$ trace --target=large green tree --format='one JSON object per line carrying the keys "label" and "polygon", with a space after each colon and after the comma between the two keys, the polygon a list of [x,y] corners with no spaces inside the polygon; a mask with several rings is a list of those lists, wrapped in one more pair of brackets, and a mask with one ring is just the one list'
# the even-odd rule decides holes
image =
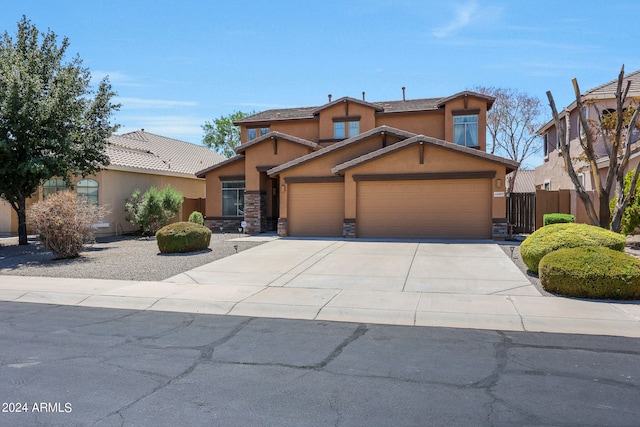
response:
{"label": "large green tree", "polygon": [[105,153],[106,140],[116,128],[110,122],[110,117],[120,106],[110,102],[114,94],[107,78],[103,79],[95,90],[90,86],[90,71],[83,67],[81,59],[77,56],[71,59],[65,57],[70,41],[65,37],[59,42],[57,36],[50,30],[45,33],[40,32],[24,15],[17,25],[17,33],[14,38],[5,31],[0,37],[0,196],[7,201],[17,213],[19,221],[19,244],[27,245],[27,233],[25,217],[26,199],[32,196],[43,182],[55,176],[63,177],[69,184],[71,176],[85,176],[97,172],[110,161]]}
{"label": "large green tree", "polygon": [[215,119],[211,122],[207,121],[202,127],[204,131],[203,143],[207,146],[225,157],[231,158],[236,154],[234,148],[240,145],[240,127],[233,123],[255,113],[246,113],[238,111],[226,116],[221,116]]}

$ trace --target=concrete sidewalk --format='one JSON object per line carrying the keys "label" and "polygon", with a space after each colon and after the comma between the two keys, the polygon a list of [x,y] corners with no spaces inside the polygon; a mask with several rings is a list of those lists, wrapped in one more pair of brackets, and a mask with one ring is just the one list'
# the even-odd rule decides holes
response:
{"label": "concrete sidewalk", "polygon": [[640,337],[640,304],[588,301],[542,296],[497,244],[490,242],[434,242],[297,239],[278,239],[159,282],[0,276],[0,300],[20,302],[248,316],[426,326],[441,326],[482,329],[568,333]]}

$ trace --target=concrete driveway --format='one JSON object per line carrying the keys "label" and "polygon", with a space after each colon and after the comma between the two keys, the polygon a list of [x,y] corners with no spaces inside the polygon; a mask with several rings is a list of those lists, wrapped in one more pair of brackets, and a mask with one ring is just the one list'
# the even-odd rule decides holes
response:
{"label": "concrete driveway", "polygon": [[572,333],[640,337],[640,304],[636,303],[599,302],[542,296],[495,242],[440,242],[302,239],[278,239],[158,282],[0,276],[0,300],[97,307],[262,317],[426,326],[440,326],[500,330]]}

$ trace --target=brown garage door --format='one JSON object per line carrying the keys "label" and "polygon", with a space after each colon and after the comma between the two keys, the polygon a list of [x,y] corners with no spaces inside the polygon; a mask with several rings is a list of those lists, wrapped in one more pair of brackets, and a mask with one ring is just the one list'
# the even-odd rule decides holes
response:
{"label": "brown garage door", "polygon": [[357,184],[357,233],[358,237],[409,237],[432,238],[491,238],[491,181],[487,179],[464,180],[389,181],[364,181]]}
{"label": "brown garage door", "polygon": [[288,185],[288,233],[292,236],[342,236],[342,231],[344,215],[344,183],[296,183]]}

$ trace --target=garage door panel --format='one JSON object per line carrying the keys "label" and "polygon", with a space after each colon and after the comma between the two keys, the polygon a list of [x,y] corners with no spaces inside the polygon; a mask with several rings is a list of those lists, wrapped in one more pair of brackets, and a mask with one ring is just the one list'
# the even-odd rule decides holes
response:
{"label": "garage door panel", "polygon": [[474,180],[424,181],[367,181],[358,183],[357,234],[361,237],[420,237],[443,238],[491,238],[491,205],[490,190],[491,180]]}
{"label": "garage door panel", "polygon": [[288,186],[289,197],[288,202],[288,233],[292,236],[341,236],[344,217],[344,183],[295,183]]}

